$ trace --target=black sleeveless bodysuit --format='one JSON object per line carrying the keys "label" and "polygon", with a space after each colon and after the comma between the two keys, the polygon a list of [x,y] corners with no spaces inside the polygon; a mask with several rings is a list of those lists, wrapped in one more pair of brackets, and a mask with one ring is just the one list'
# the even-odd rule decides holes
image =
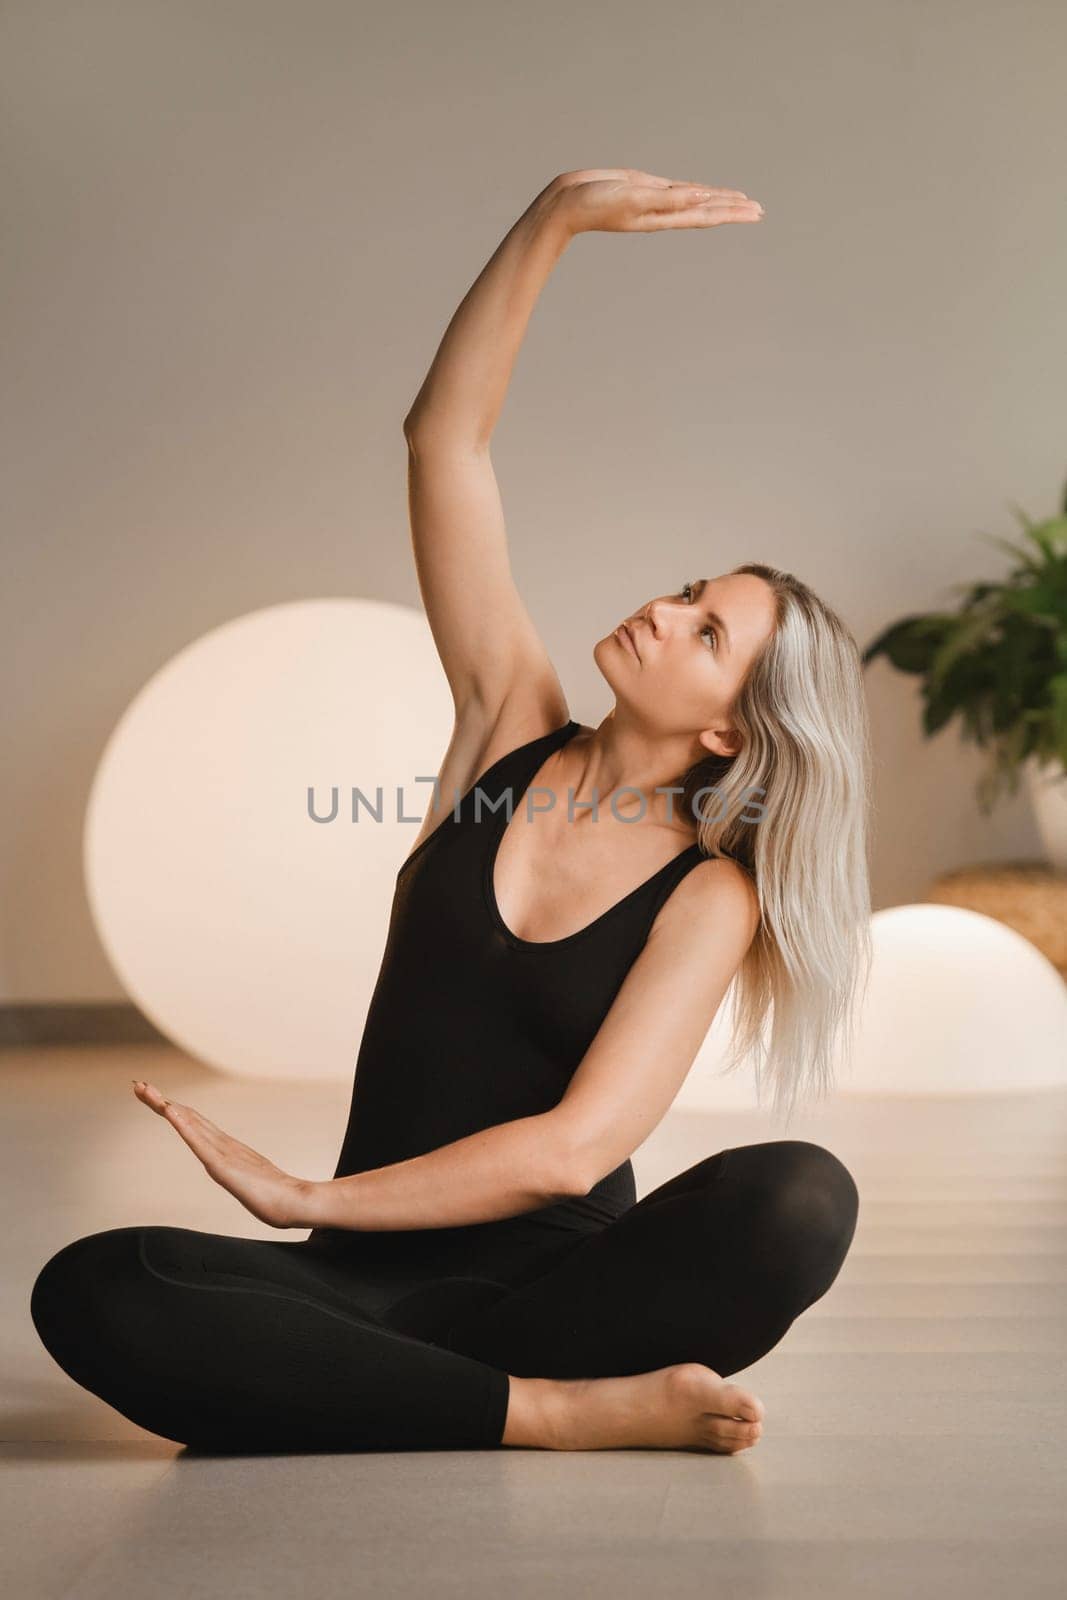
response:
{"label": "black sleeveless bodysuit", "polygon": [[[703,855],[695,842],[589,925],[562,939],[536,943],[517,938],[503,923],[492,886],[496,852],[510,816],[521,808],[530,783],[547,757],[582,730],[571,720],[504,755],[483,774],[401,866],[397,875],[387,939],[358,1054],[348,1125],[334,1178],[406,1160],[494,1125],[547,1111],[557,1104],[606,1015],[667,896]],[[514,1217],[456,1229],[403,1230],[408,1252],[420,1232],[438,1254],[453,1237],[469,1247],[511,1240],[519,1250],[566,1233],[597,1231],[636,1202],[633,1166],[628,1160],[598,1182],[591,1192]],[[307,1243],[342,1249],[372,1236],[350,1230],[314,1229]],[[400,1232],[386,1236],[397,1247]]]}

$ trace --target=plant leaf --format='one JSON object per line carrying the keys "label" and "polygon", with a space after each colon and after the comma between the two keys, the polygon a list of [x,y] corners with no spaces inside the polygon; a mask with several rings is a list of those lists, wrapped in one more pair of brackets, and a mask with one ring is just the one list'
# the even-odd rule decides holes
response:
{"label": "plant leaf", "polygon": [[939,687],[949,670],[961,657],[974,651],[977,646],[986,642],[995,629],[1000,626],[1000,618],[994,609],[990,608],[961,616],[955,628],[945,639],[936,652],[930,664],[930,676],[933,687]]}
{"label": "plant leaf", "polygon": [[[991,534],[981,533],[977,535],[1015,557],[1025,569],[1037,572],[1043,571],[1044,564],[1035,557],[1033,553],[1024,546],[1001,536]],[[995,587],[990,584],[989,588]]]}
{"label": "plant leaf", "polygon": [[953,624],[953,618],[946,614],[930,614],[923,616],[907,617],[887,627],[863,652],[862,661],[865,666],[879,654],[884,654],[897,669],[912,674],[926,672],[941,642]]}

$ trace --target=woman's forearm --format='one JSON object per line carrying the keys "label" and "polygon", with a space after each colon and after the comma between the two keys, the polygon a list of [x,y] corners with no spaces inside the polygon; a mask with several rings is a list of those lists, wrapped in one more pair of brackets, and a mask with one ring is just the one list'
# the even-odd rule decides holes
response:
{"label": "woman's forearm", "polygon": [[584,1191],[575,1181],[555,1123],[549,1113],[497,1125],[419,1156],[401,1162],[344,1177],[304,1184],[298,1218],[288,1225],[364,1230],[400,1230],[458,1226],[502,1219],[544,1206]]}
{"label": "woman's forearm", "polygon": [[504,402],[513,367],[534,305],[552,269],[574,235],[562,216],[561,192],[554,182],[539,194],[506,235],[454,313],[421,388],[403,424],[408,437],[452,439],[483,446],[488,443]]}

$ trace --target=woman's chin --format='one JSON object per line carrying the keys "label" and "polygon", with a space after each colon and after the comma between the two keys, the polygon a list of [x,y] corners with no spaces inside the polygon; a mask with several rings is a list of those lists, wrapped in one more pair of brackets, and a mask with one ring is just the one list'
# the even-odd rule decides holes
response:
{"label": "woman's chin", "polygon": [[[614,689],[617,682],[623,682],[622,675],[626,662],[620,658],[628,654],[614,633],[598,641],[594,646],[592,654],[594,662],[604,679]],[[635,658],[630,654],[629,664],[636,666]]]}

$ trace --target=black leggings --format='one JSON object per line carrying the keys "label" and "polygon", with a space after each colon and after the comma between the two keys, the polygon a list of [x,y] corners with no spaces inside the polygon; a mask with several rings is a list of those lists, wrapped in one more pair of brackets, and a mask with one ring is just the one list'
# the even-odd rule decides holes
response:
{"label": "black leggings", "polygon": [[830,1288],[853,1240],[859,1195],[849,1170],[826,1148],[804,1141],[782,1140],[722,1150],[660,1186],[597,1232],[552,1237],[507,1254],[506,1234],[482,1227],[415,1234],[347,1232],[338,1252],[304,1241],[252,1240],[165,1226],[131,1226],[94,1233],[64,1246],[43,1266],[32,1289],[31,1316],[44,1345],[69,1376],[146,1430],[194,1447],[232,1451],[467,1449],[500,1446],[507,1414],[510,1375],[565,1378],[632,1374],[681,1362],[700,1362],[724,1376],[749,1366],[779,1342],[795,1318]]}

